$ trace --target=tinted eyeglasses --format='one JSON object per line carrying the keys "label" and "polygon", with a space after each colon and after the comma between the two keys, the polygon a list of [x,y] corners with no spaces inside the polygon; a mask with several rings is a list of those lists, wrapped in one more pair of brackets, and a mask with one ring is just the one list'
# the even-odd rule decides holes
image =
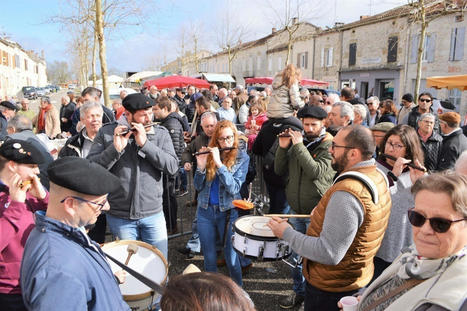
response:
{"label": "tinted eyeglasses", "polygon": [[431,102],[431,99],[423,98],[419,100],[422,102]]}
{"label": "tinted eyeglasses", "polygon": [[66,200],[66,199],[70,197],[79,201],[93,205],[97,206],[98,207],[98,211],[102,210],[102,209],[107,203],[107,199],[106,199],[101,203],[94,202],[77,196],[68,196],[66,197],[59,202],[62,203]]}
{"label": "tinted eyeglasses", "polygon": [[427,219],[429,221],[430,225],[433,230],[438,233],[444,233],[448,231],[453,223],[467,220],[467,218],[460,219],[456,220],[450,220],[439,217],[427,218],[421,214],[413,210],[408,210],[408,217],[409,221],[413,226],[418,227],[422,227]]}

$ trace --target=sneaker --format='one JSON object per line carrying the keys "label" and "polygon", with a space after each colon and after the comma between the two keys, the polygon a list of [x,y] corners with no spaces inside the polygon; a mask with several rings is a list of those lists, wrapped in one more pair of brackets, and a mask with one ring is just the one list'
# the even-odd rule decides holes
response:
{"label": "sneaker", "polygon": [[285,309],[289,309],[293,308],[298,305],[301,305],[304,301],[304,296],[297,295],[294,291],[294,293],[289,296],[288,296],[281,300],[279,304],[281,308]]}

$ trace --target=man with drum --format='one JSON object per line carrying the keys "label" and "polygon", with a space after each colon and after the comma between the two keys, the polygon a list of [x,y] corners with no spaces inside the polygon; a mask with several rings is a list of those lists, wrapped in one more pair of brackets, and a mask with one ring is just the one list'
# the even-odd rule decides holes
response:
{"label": "man with drum", "polygon": [[178,170],[178,160],[169,133],[164,127],[152,124],[153,116],[152,107],[155,101],[140,93],[126,95],[122,102],[125,109],[124,117],[115,122],[104,125],[98,132],[87,158],[96,162],[106,168],[121,180],[121,188],[109,194],[110,210],[106,213],[107,223],[112,233],[120,239],[135,240],[141,240],[158,248],[167,259],[168,252],[167,231],[162,206],[163,185],[162,174],[174,175]]}
{"label": "man with drum", "polygon": [[[304,132],[289,130],[282,132],[279,136],[279,147],[275,153],[274,170],[276,174],[286,179],[286,194],[288,203],[291,208],[290,214],[309,214],[318,203],[322,196],[332,184],[335,173],[331,166],[331,156],[328,151],[333,138],[326,130],[323,123],[327,116],[326,111],[317,106],[306,106],[298,111],[298,117],[302,123]],[[293,286],[294,293],[279,303],[282,308],[292,308],[304,301],[306,283],[302,273],[302,268],[300,262],[294,262],[295,268],[292,268]],[[296,231],[305,234],[310,221],[309,218],[291,218],[290,221]],[[298,260],[296,253],[293,259]]]}
{"label": "man with drum", "polygon": [[389,218],[391,199],[385,175],[377,169],[372,155],[376,151],[370,130],[360,125],[351,125],[341,129],[334,138],[329,149],[332,157],[332,166],[339,174],[333,185],[324,195],[310,215],[310,224],[305,235],[292,229],[284,219],[274,217],[268,224],[276,236],[288,242],[293,250],[304,258],[303,271],[306,281],[305,310],[337,310],[337,302],[341,297],[351,295],[369,283],[372,278],[374,269],[373,258],[380,246]]}
{"label": "man with drum", "polygon": [[94,223],[101,212],[109,209],[107,194],[116,190],[121,186],[118,178],[99,165],[78,157],[67,157],[57,160],[49,166],[50,192],[47,212],[36,212],[35,217],[36,227],[32,230],[25,247],[21,269],[21,286],[25,306],[29,310],[131,310],[123,300],[118,284],[104,255],[98,244],[92,241],[85,232],[84,226]]}

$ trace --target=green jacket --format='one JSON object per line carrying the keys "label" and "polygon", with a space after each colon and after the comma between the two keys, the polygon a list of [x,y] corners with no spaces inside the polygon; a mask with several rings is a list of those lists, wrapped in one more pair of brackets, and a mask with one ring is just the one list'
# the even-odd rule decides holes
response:
{"label": "green jacket", "polygon": [[332,140],[332,136],[326,132],[325,136],[320,142],[309,147],[309,149],[302,143],[293,145],[287,149],[282,148],[278,148],[275,155],[274,167],[275,173],[281,176],[287,176],[286,181],[286,194],[288,203],[295,213],[300,214],[310,214],[320,200],[322,196],[332,184],[335,173],[331,166],[331,156],[328,149],[331,145]]}

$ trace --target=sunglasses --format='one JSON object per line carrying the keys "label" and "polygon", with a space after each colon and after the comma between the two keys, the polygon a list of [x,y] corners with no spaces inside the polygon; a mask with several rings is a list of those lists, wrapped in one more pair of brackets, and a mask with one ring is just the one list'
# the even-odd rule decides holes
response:
{"label": "sunglasses", "polygon": [[413,226],[418,227],[422,227],[427,219],[429,221],[430,225],[433,230],[438,233],[444,233],[448,231],[453,223],[467,220],[467,218],[459,219],[454,221],[438,217],[428,218],[417,212],[413,210],[408,210],[408,217],[409,221]]}
{"label": "sunglasses", "polygon": [[431,102],[431,99],[420,99],[421,102]]}

